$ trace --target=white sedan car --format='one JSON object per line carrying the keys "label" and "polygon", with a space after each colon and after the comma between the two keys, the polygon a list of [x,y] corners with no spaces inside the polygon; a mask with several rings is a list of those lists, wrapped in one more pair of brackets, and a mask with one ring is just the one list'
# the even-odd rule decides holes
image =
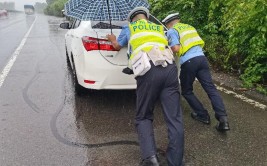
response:
{"label": "white sedan car", "polygon": [[[60,27],[64,29],[69,29],[65,36],[66,52],[67,56],[67,60],[72,69],[74,77],[74,82],[75,90],[77,94],[81,94],[85,88],[90,89],[95,89],[99,90],[106,89],[114,90],[135,89],[136,87],[136,80],[134,79],[134,75],[129,75],[122,73],[122,70],[128,66],[127,48],[126,47],[118,51],[114,50],[110,42],[106,40],[106,35],[111,33],[110,25],[108,21],[81,21],[76,19],[72,19],[69,22],[61,23]],[[122,26],[129,24],[125,21],[112,21],[112,33],[119,37]]]}

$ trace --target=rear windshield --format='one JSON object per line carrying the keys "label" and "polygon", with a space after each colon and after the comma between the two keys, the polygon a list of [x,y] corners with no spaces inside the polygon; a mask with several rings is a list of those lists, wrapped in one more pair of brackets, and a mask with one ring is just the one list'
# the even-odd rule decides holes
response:
{"label": "rear windshield", "polygon": [[110,28],[115,29],[122,29],[123,26],[128,24],[128,22],[126,21],[112,21],[110,26],[110,22],[108,21],[92,21],[92,28],[95,29],[112,29]]}
{"label": "rear windshield", "polygon": [[150,21],[156,24],[161,25],[163,26],[165,31],[167,31],[167,27],[166,29],[165,25],[162,24],[157,18],[152,15],[150,15],[149,20]]}

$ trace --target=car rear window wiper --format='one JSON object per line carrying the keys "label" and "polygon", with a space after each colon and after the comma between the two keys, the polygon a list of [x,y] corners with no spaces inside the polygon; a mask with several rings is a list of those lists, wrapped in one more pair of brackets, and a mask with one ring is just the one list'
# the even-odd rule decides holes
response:
{"label": "car rear window wiper", "polygon": [[115,29],[122,29],[122,26],[114,25],[110,25],[109,23],[99,22],[98,23],[92,26],[92,28],[99,29],[112,29],[110,28]]}

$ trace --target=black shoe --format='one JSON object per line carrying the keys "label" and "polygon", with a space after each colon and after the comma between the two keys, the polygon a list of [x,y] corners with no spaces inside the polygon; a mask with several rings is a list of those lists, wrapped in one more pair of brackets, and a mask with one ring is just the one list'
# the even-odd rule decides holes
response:
{"label": "black shoe", "polygon": [[160,166],[159,163],[158,159],[156,155],[154,155],[146,159],[142,160],[142,163],[141,161],[140,166]]}
{"label": "black shoe", "polygon": [[229,123],[226,121],[222,121],[221,123],[220,121],[216,127],[217,130],[221,132],[222,132],[230,130]]}
{"label": "black shoe", "polygon": [[210,116],[208,115],[198,115],[197,113],[193,112],[192,111],[191,116],[192,118],[205,124],[210,124]]}
{"label": "black shoe", "polygon": [[129,75],[134,74],[132,69],[131,69],[128,67],[127,67],[123,69],[122,72]]}

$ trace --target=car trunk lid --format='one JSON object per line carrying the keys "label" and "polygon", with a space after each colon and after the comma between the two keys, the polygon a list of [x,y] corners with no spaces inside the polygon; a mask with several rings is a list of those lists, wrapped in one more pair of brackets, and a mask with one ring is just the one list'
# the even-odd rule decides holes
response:
{"label": "car trunk lid", "polygon": [[[121,66],[125,66],[128,65],[127,47],[123,47],[120,51],[112,51],[103,49],[99,49],[100,54],[108,61],[112,64]],[[100,41],[105,44],[109,45],[112,44],[105,39],[107,39],[106,36],[107,34],[111,34],[111,30],[110,27],[111,27],[108,21],[92,21],[92,27],[96,33],[99,40]],[[112,33],[116,36],[118,37],[121,31],[123,25],[125,25],[128,23],[125,21],[112,21]]]}

